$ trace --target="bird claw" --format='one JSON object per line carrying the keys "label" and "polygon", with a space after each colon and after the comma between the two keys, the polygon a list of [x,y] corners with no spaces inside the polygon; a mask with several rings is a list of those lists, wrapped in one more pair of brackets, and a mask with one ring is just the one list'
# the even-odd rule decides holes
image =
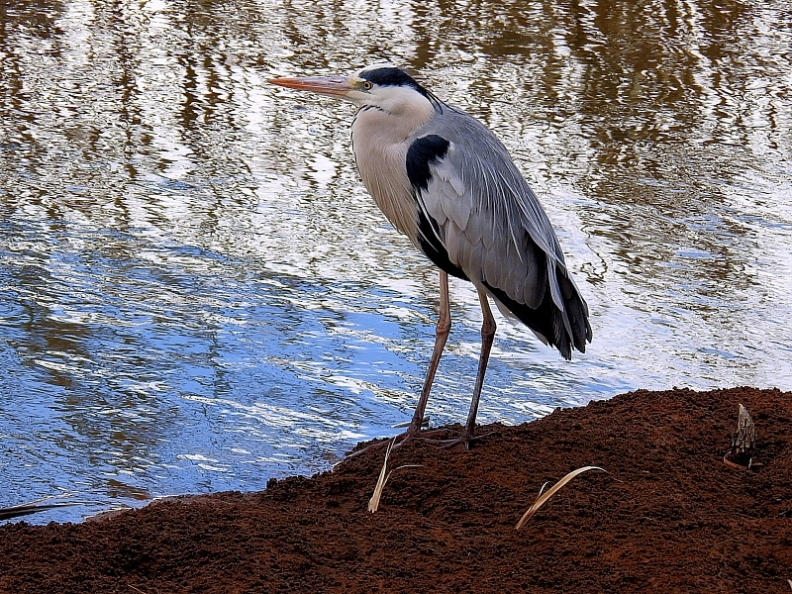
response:
{"label": "bird claw", "polygon": [[415,439],[439,445],[443,449],[450,449],[460,444],[464,445],[466,450],[470,449],[473,442],[480,440],[493,434],[495,432],[490,432],[479,435],[463,435],[453,438],[442,439],[431,437],[437,434],[449,434],[449,429],[433,429],[435,430],[418,431],[414,432],[408,431],[395,437],[396,438],[386,439],[350,453],[342,460],[339,463],[347,461],[367,452],[387,445],[393,441],[392,450],[402,446],[407,443]]}
{"label": "bird claw", "polygon": [[370,445],[350,453],[340,462],[349,460],[371,450],[386,446],[394,440],[396,440],[391,449],[395,449],[415,439],[432,442],[444,442],[453,440],[443,440],[435,439],[430,436],[442,433],[447,434],[449,430],[443,429],[434,429],[436,430],[416,431],[408,431],[393,438],[384,440]]}
{"label": "bird claw", "polygon": [[456,445],[463,444],[466,450],[470,449],[473,442],[492,435],[495,432],[490,432],[479,435],[463,435],[453,439],[437,440],[441,444],[444,449],[449,449],[455,447]]}
{"label": "bird claw", "polygon": [[356,451],[348,452],[346,457],[341,462],[349,460],[367,452],[387,445],[393,441],[396,440],[391,447],[391,449],[395,449],[403,445],[415,437],[409,431],[390,439],[386,439],[362,448]]}

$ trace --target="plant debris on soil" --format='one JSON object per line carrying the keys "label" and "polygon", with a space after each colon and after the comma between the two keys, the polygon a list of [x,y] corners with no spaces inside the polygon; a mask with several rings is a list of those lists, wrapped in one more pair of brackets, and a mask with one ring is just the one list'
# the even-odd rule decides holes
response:
{"label": "plant debris on soil", "polygon": [[[792,393],[748,388],[700,392],[683,389],[633,392],[573,409],[559,409],[544,418],[515,427],[494,425],[477,428],[485,436],[468,451],[417,440],[392,450],[387,466],[421,465],[394,473],[384,488],[377,513],[366,511],[384,461],[385,447],[372,448],[317,476],[272,480],[263,493],[233,492],[161,500],[146,507],[78,524],[29,525],[23,522],[0,526],[0,592],[164,594],[183,593],[336,592],[504,592],[664,592],[791,593],[792,560]],[[739,403],[747,409],[757,429],[750,468],[723,462],[736,430]],[[514,527],[547,482],[551,486],[574,469],[597,465],[608,472],[584,472],[555,493],[518,532]]]}

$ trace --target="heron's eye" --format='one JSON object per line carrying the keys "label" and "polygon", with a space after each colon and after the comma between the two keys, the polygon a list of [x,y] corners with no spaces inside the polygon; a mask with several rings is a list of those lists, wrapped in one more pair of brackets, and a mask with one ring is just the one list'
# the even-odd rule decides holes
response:
{"label": "heron's eye", "polygon": [[370,91],[373,87],[373,83],[365,80],[360,83],[360,88],[365,91]]}

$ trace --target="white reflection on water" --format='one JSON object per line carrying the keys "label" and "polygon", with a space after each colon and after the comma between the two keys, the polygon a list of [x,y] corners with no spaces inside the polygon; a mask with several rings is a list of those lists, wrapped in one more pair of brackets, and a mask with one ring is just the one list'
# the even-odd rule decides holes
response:
{"label": "white reflection on water", "polygon": [[[348,148],[352,108],[265,85],[270,75],[346,72],[374,59],[392,58],[418,67],[433,91],[483,118],[507,144],[548,210],[591,310],[595,337],[588,353],[567,364],[520,327],[501,323],[483,395],[480,421],[518,422],[631,389],[755,385],[792,389],[791,276],[792,231],[790,31],[773,25],[790,16],[785,8],[701,1],[681,4],[582,2],[575,8],[554,3],[335,4],[230,2],[207,11],[166,2],[73,2],[8,9],[0,40],[0,317],[0,483],[0,506],[73,490],[96,500],[130,503],[166,493],[262,489],[269,477],[323,470],[357,440],[394,433],[392,425],[409,419],[431,349],[436,312],[436,272],[386,222],[360,186]],[[461,422],[466,412],[478,355],[480,312],[471,286],[453,282],[454,326],[429,409],[434,423]],[[86,510],[72,509],[39,519],[80,519]]]}

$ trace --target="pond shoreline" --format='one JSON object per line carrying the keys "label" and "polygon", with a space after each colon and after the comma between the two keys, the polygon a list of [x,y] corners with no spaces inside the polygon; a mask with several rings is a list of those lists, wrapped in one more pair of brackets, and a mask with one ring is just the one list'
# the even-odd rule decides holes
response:
{"label": "pond shoreline", "polygon": [[[374,448],[316,476],[272,480],[264,492],[243,494],[234,492],[161,500],[146,507],[79,524],[32,526],[23,523],[0,525],[0,592],[144,593],[179,592],[420,592],[524,591],[539,592],[606,592],[697,591],[759,593],[788,591],[792,570],[792,392],[735,388],[703,392],[680,389],[658,392],[636,391],[574,409],[559,409],[542,419],[514,427],[495,425],[480,427],[480,433],[491,433],[468,452],[416,441],[393,451],[388,467],[420,464],[394,472],[385,488],[378,513],[366,509],[382,464],[385,448]],[[722,463],[736,427],[738,404],[744,404],[755,422],[758,436],[752,471]],[[558,491],[519,532],[514,526],[546,482],[555,483],[568,472],[585,465],[602,466],[607,472],[584,472]]]}

